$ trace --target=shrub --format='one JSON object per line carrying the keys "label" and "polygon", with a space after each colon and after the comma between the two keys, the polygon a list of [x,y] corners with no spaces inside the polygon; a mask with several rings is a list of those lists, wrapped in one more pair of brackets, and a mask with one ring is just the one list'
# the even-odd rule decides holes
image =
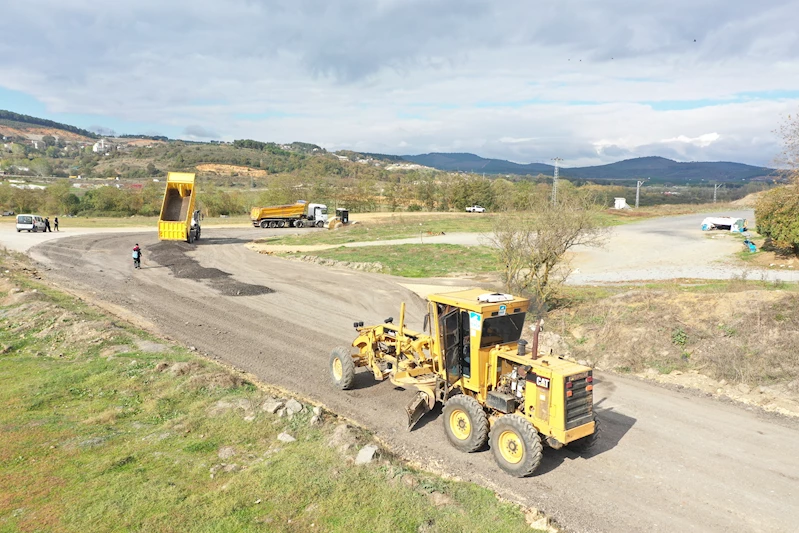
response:
{"label": "shrub", "polygon": [[777,188],[763,194],[757,203],[755,211],[758,233],[772,240],[777,247],[784,248],[790,248],[795,252],[799,252],[799,185],[791,185]]}

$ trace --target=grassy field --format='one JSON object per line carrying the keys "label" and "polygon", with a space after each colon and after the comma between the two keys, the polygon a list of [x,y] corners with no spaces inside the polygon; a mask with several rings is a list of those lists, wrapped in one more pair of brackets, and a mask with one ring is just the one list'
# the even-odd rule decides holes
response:
{"label": "grassy field", "polygon": [[319,232],[263,239],[262,241],[270,244],[289,245],[339,244],[417,237],[423,235],[458,232],[488,232],[492,231],[496,215],[486,214],[448,216],[437,214],[430,214],[426,216],[408,216],[398,213],[379,217],[371,216],[361,223],[357,214],[351,215],[351,220],[360,222],[335,231]]}
{"label": "grassy field", "polygon": [[[403,245],[369,246],[349,248],[343,247],[313,252],[312,255],[327,259],[351,262],[380,262],[383,266],[383,273],[404,277],[417,278],[495,272],[497,267],[497,261],[494,251],[488,246],[465,246],[441,244],[405,244]],[[308,255],[303,253],[292,253],[285,256],[297,256]]]}
{"label": "grassy field", "polygon": [[[311,425],[310,405],[292,418],[273,415],[260,409],[271,393],[214,364],[202,360],[183,348],[172,346],[23,277],[22,264],[6,255],[0,258],[2,270],[12,272],[0,275],[0,429],[0,531],[198,531],[363,532],[472,531],[508,532],[528,529],[521,508],[498,501],[492,492],[472,484],[448,481],[410,468],[383,451],[377,462],[355,467],[351,458],[372,436],[352,428],[352,448],[344,452],[329,445],[340,422],[332,413],[323,413],[321,424]],[[285,431],[297,440],[283,444],[276,437]]]}

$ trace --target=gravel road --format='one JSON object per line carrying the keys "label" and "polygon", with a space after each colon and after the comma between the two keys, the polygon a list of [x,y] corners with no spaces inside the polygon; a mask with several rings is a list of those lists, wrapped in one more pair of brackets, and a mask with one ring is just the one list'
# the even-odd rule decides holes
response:
{"label": "gravel road", "polygon": [[[85,235],[44,242],[30,250],[47,277],[63,286],[133,315],[162,334],[253,373],[264,381],[293,390],[371,428],[391,448],[411,461],[490,487],[507,498],[539,508],[572,532],[637,531],[795,531],[799,512],[799,424],[687,392],[666,389],[632,379],[599,373],[595,399],[603,427],[602,441],[592,456],[586,458],[566,450],[545,450],[545,459],[534,477],[520,480],[506,476],[497,468],[488,450],[466,456],[447,444],[438,411],[428,415],[413,432],[407,432],[403,408],[414,392],[397,390],[389,383],[376,384],[364,373],[358,374],[356,391],[340,392],[329,386],[327,365],[330,349],[353,340],[352,321],[372,323],[397,314],[401,300],[408,304],[408,327],[420,329],[425,305],[420,299],[385,276],[286,261],[247,250],[243,244],[271,230],[209,228],[198,245],[157,243],[155,233]],[[134,241],[144,248],[143,269],[133,271],[129,251]]]}

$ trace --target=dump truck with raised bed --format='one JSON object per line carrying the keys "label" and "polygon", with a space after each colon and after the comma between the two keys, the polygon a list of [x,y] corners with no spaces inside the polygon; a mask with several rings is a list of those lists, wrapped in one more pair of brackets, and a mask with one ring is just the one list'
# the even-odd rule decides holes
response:
{"label": "dump truck with raised bed", "polygon": [[423,333],[405,328],[405,303],[401,305],[399,324],[395,325],[391,317],[379,325],[365,326],[362,321],[354,324],[357,334],[352,344],[357,352],[348,347],[336,347],[329,357],[329,372],[334,385],[345,391],[354,387],[356,367],[366,367],[376,380],[387,380],[401,388],[414,387],[419,390],[406,409],[409,429],[438,402],[443,403],[442,416],[446,436],[454,447],[464,452],[476,452],[488,442],[497,463],[505,472],[517,477],[532,475],[542,459],[543,443],[556,450],[566,446],[578,452],[591,448],[599,436],[599,426],[593,410],[593,369],[553,355],[542,355],[537,348],[541,322],[534,324],[531,350],[521,335],[530,301],[523,298],[471,289],[429,296]]}
{"label": "dump truck with raised bed", "polygon": [[306,227],[323,227],[328,219],[327,206],[323,204],[311,203],[301,200],[293,204],[265,207],[252,207],[251,212],[251,219],[254,226],[263,228]]}
{"label": "dump truck with raised bed", "polygon": [[185,241],[191,243],[200,238],[201,231],[200,222],[200,211],[195,209],[196,200],[195,173],[168,172],[165,191],[158,225],[159,239],[166,240]]}

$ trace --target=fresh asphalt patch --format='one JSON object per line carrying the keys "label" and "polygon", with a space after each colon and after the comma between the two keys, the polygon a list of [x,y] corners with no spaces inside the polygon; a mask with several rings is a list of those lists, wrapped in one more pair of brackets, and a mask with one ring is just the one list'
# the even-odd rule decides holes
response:
{"label": "fresh asphalt patch", "polygon": [[170,270],[175,277],[208,282],[212,288],[227,296],[250,296],[274,293],[275,291],[269,287],[241,282],[232,278],[231,274],[216,268],[209,268],[201,266],[196,260],[188,256],[187,252],[193,251],[197,246],[182,242],[171,242],[163,241],[149,247],[149,255],[152,260]]}

